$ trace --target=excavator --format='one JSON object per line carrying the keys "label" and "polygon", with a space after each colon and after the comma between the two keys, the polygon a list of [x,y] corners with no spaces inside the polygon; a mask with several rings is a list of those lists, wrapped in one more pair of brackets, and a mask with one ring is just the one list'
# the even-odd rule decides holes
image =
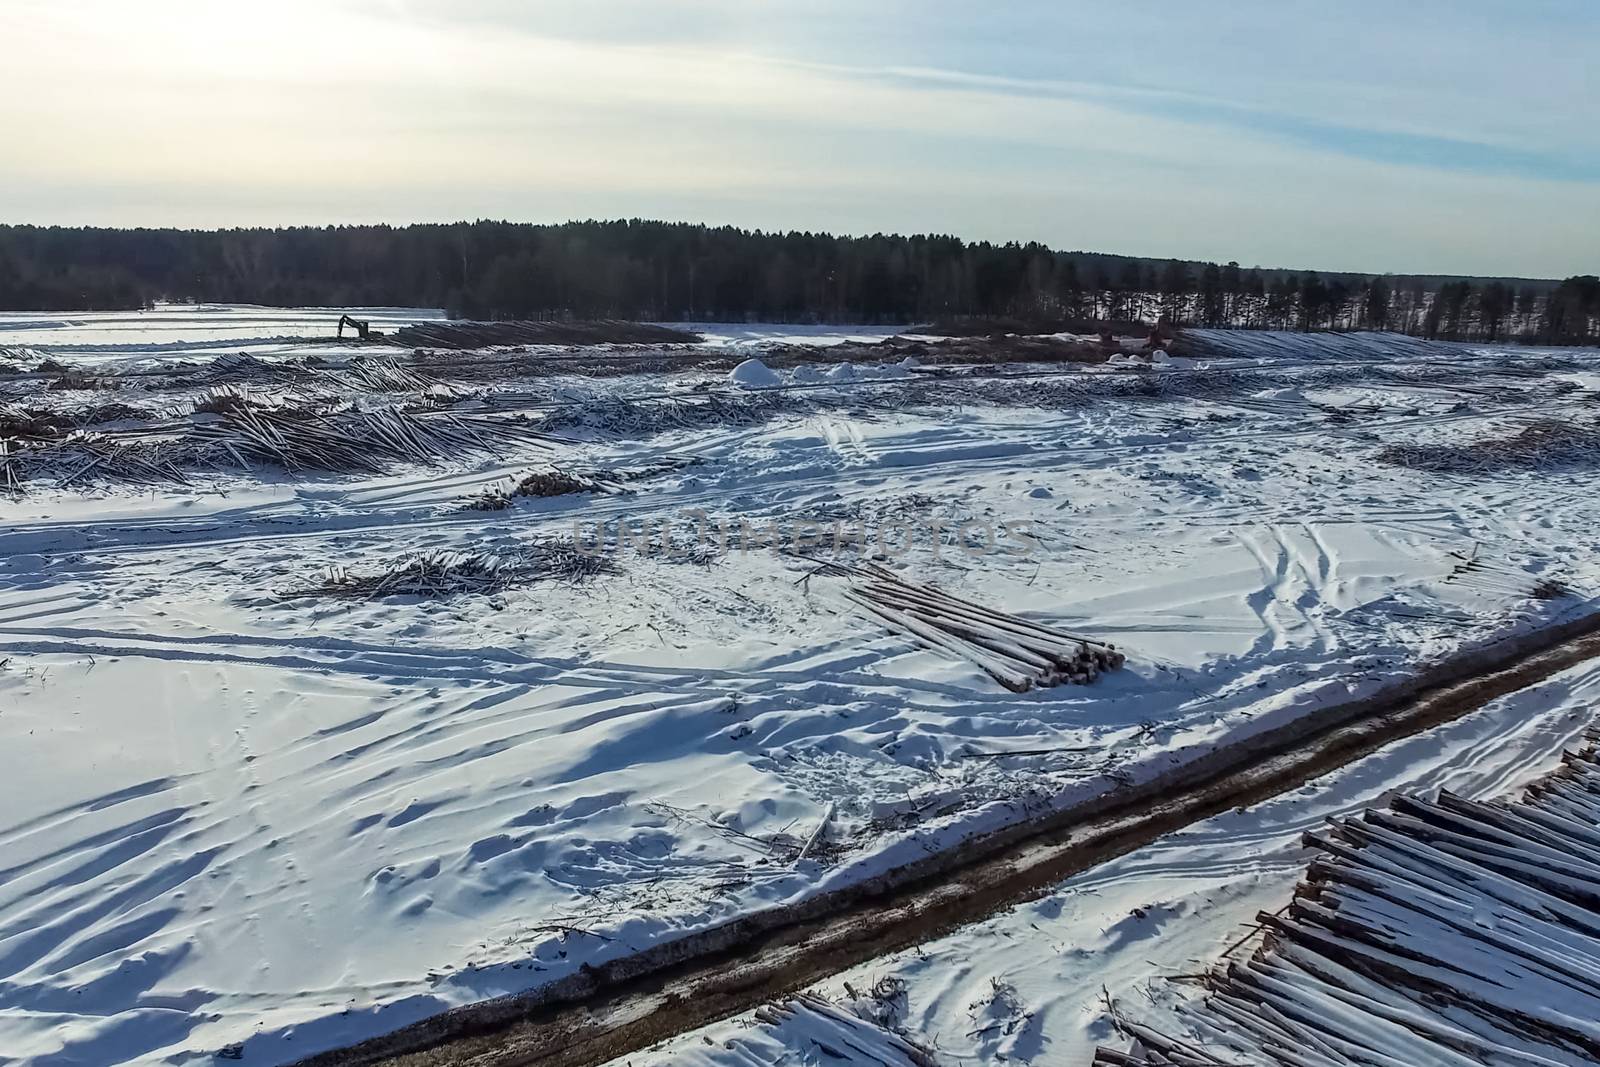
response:
{"label": "excavator", "polygon": [[360,340],[368,340],[370,332],[370,322],[363,320],[358,320],[344,313],[338,321],[338,339],[343,340],[344,330],[348,324]]}

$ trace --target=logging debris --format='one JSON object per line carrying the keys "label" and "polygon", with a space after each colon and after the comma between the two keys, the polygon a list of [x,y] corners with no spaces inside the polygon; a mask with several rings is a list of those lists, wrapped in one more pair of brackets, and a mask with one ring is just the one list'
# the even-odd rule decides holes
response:
{"label": "logging debris", "polygon": [[90,375],[80,371],[72,370],[49,382],[46,387],[47,391],[71,391],[112,390],[121,388],[122,381],[115,376],[103,377]]}
{"label": "logging debris", "polygon": [[488,595],[541,580],[557,580],[576,583],[620,570],[610,557],[581,553],[568,541],[554,540],[537,542],[514,558],[508,559],[481,553],[435,551],[403,557],[377,572],[357,573],[340,563],[323,568],[318,584],[281,593],[283,598],[326,597],[353,599],[379,599],[396,595],[433,598],[475,594]]}
{"label": "logging debris", "polygon": [[639,467],[613,468],[564,468],[553,466],[536,469],[516,479],[504,480],[483,490],[467,505],[470,510],[494,511],[508,509],[516,498],[545,498],[576,494],[625,494],[633,492],[628,483],[687,467],[699,461],[692,457],[668,457],[662,460]]}
{"label": "logging debris", "polygon": [[271,463],[289,471],[316,470],[343,473],[380,473],[398,461],[428,464],[463,455],[497,455],[516,444],[548,443],[548,437],[521,423],[448,415],[425,418],[385,408],[368,411],[342,411],[324,415],[308,409],[241,407],[224,412],[218,421],[194,428],[192,439],[236,460],[239,466],[248,467],[251,461]]}
{"label": "logging debris", "polygon": [[59,488],[109,482],[131,485],[149,485],[172,482],[185,483],[187,478],[170,451],[155,443],[137,440],[129,441],[89,431],[73,431],[61,436],[39,440],[0,437],[0,488],[10,495],[21,496],[30,483],[49,481]]}
{"label": "logging debris", "polygon": [[1479,553],[1479,546],[1475,544],[1470,554],[1449,553],[1456,561],[1444,582],[1471,588],[1481,593],[1515,599],[1550,600],[1562,599],[1573,595],[1573,589],[1560,579],[1548,576],[1541,578],[1505,563],[1483,557]]}
{"label": "logging debris", "polygon": [[317,375],[331,383],[349,391],[391,392],[418,392],[453,395],[455,391],[439,379],[406,366],[396,359],[358,359],[343,367],[318,370]]}
{"label": "logging debris", "polygon": [[1590,468],[1600,464],[1600,425],[1553,419],[1540,419],[1530,423],[1516,434],[1481,438],[1467,442],[1440,444],[1397,444],[1384,449],[1377,455],[1380,460],[1390,464],[1436,473],[1476,475],[1504,471],[1531,471]]}
{"label": "logging debris", "polygon": [[185,472],[249,468],[259,463],[291,471],[379,474],[400,463],[432,464],[465,456],[498,456],[518,446],[550,444],[551,439],[525,422],[440,414],[421,416],[386,408],[359,412],[341,404],[293,406],[230,387],[210,393],[200,401],[212,417],[175,434],[126,436],[80,430],[62,431],[58,420],[9,409],[0,410],[0,440],[5,442],[0,481],[10,493],[21,493],[27,483],[53,479],[58,486],[94,483],[148,484],[186,481]]}

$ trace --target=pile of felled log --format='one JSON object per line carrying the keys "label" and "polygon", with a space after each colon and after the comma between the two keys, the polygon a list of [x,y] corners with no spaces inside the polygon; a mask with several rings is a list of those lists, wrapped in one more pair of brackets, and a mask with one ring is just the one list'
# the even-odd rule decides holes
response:
{"label": "pile of felled log", "polygon": [[343,367],[319,370],[320,376],[348,390],[362,390],[374,392],[426,392],[438,390],[451,392],[448,386],[438,379],[392,359],[360,359]]}
{"label": "pile of felled log", "polygon": [[146,485],[186,481],[177,457],[182,450],[140,440],[129,440],[90,431],[76,431],[54,438],[39,441],[0,437],[0,490],[11,496],[23,495],[31,483],[52,482],[58,488],[85,486],[94,483]]}
{"label": "pile of felled log", "polygon": [[972,662],[1006,688],[1017,693],[1064,684],[1092,684],[1104,673],[1122,667],[1127,657],[1111,644],[1043,625],[950,594],[936,588],[907,579],[886,568],[871,563],[859,568],[830,565],[854,578],[844,597],[893,630],[929,648]]}
{"label": "pile of felled log", "polygon": [[1532,1065],[1600,1063],[1600,734],[1593,732],[1584,751],[1566,753],[1563,769],[1532,788],[1521,802],[1479,802],[1444,793],[1436,799],[1409,795],[1305,837],[1320,853],[1285,913],[1259,916],[1268,940],[1248,962],[1220,967],[1208,977],[1208,996],[1180,1007],[1181,1035],[1114,1015],[1121,1030],[1138,1043],[1129,1051],[1101,1049],[1097,1067],[1155,1067],[1159,1065],[1293,1065],[1297,1067],[1345,1067],[1349,1065]]}
{"label": "pile of felled log", "polygon": [[245,468],[253,462],[271,463],[290,471],[311,470],[376,474],[399,462],[431,463],[464,455],[494,455],[513,445],[544,442],[547,437],[520,423],[450,416],[426,419],[387,408],[365,411],[348,410],[324,414],[312,408],[260,408],[246,405],[223,411],[221,420],[196,427],[191,439],[210,445]]}
{"label": "pile of felled log", "polygon": [[803,992],[785,1000],[763,1006],[754,1012],[755,1024],[770,1032],[783,1052],[769,1060],[762,1045],[739,1043],[740,1062],[775,1065],[790,1062],[787,1050],[798,1048],[822,1053],[822,1062],[860,1065],[864,1067],[940,1067],[941,1061],[933,1050],[876,1019],[814,993]]}

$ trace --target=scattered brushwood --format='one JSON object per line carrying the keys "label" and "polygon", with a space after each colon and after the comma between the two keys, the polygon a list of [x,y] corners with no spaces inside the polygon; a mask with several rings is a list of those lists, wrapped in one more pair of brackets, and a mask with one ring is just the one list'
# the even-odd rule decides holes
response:
{"label": "scattered brushwood", "polygon": [[753,1014],[758,1024],[775,1032],[780,1044],[790,1047],[803,1047],[808,1055],[813,1047],[822,1053],[827,1062],[885,1067],[939,1067],[940,1061],[934,1051],[903,1033],[864,1015],[868,1014],[834,1002],[815,993],[803,992],[785,1000],[761,1006]]}
{"label": "scattered brushwood", "polygon": [[663,461],[636,468],[590,468],[576,469],[549,467],[533,471],[517,479],[505,481],[487,488],[469,503],[470,509],[491,511],[508,509],[516,498],[543,498],[577,494],[627,494],[633,491],[627,483],[685,467],[698,461],[688,457],[671,457]]}
{"label": "scattered brushwood", "polygon": [[606,482],[572,471],[552,467],[529,473],[521,478],[491,486],[479,494],[468,506],[473,510],[491,511],[508,509],[515,499],[526,497],[540,498],[577,494],[615,492],[623,491],[620,486]]}
{"label": "scattered brushwood", "polygon": [[76,429],[101,425],[108,422],[139,421],[148,420],[155,417],[155,412],[134,405],[117,402],[92,405],[86,408],[62,412],[63,416],[71,422]]}
{"label": "scattered brushwood", "polygon": [[876,564],[854,567],[828,563],[824,572],[852,578],[844,597],[894,631],[910,637],[926,647],[970,661],[1006,688],[1018,693],[1065,684],[1092,684],[1105,672],[1122,668],[1127,658],[1111,644],[1058,630],[951,595],[931,586],[914,582]]}
{"label": "scattered brushwood", "polygon": [[517,563],[518,574],[526,581],[553,580],[576,584],[597,577],[620,574],[620,568],[612,556],[580,550],[572,540],[562,538],[541,541],[524,551]]}
{"label": "scattered brushwood", "polygon": [[58,413],[36,409],[0,404],[0,438],[9,438],[17,441],[44,440],[60,436],[72,428],[71,421]]}
{"label": "scattered brushwood", "polygon": [[1444,582],[1470,588],[1482,593],[1514,599],[1555,600],[1573,596],[1571,588],[1558,579],[1551,577],[1540,578],[1502,562],[1480,556],[1479,546],[1475,543],[1469,555],[1453,551],[1447,554],[1456,561]]}
{"label": "scattered brushwood", "polygon": [[653,324],[612,320],[582,322],[507,321],[503,322],[428,322],[403,328],[382,339],[386,343],[406,348],[429,348],[459,350],[521,345],[674,344],[696,344],[704,339],[698,334]]}
{"label": "scattered brushwood", "polygon": [[1586,424],[1554,419],[1539,419],[1515,434],[1450,444],[1405,444],[1390,446],[1379,453],[1377,458],[1387,463],[1435,473],[1460,474],[1485,474],[1504,471],[1543,471],[1586,469],[1600,465],[1600,424]]}
{"label": "scattered brushwood", "polygon": [[436,551],[406,557],[375,573],[354,573],[342,564],[325,567],[317,584],[281,594],[286,598],[323,597],[354,599],[377,599],[396,596],[436,598],[473,594],[490,595],[541,580],[557,580],[575,583],[618,571],[614,561],[608,557],[584,554],[567,541],[540,542],[512,560],[479,553]]}
{"label": "scattered brushwood", "polygon": [[346,366],[318,371],[318,376],[348,390],[362,390],[372,392],[453,392],[443,381],[407,366],[393,358],[355,360]]}
{"label": "scattered brushwood", "polygon": [[509,571],[498,559],[482,555],[447,552],[434,552],[403,559],[380,573],[362,575],[354,574],[341,564],[326,568],[320,585],[288,595],[339,597],[358,599],[377,599],[392,596],[439,597],[466,594],[492,594],[508,587],[513,579]]}
{"label": "scattered brushwood", "polygon": [[1222,965],[1206,977],[1207,996],[1179,1006],[1180,1036],[1112,1014],[1122,1032],[1139,1043],[1131,1052],[1102,1049],[1095,1062],[1102,1067],[1153,1067],[1157,1065],[1271,1065],[1275,1067],[1561,1065],[1600,1063],[1600,761],[1594,732],[1582,751],[1565,753],[1563,769],[1532,787],[1520,802],[1468,800],[1444,791],[1435,799],[1411,795],[1305,836],[1319,854],[1288,908],[1258,917],[1267,940],[1247,962]]}
{"label": "scattered brushwood", "polygon": [[322,413],[302,408],[262,409],[246,406],[224,412],[218,421],[195,428],[193,437],[234,458],[241,467],[256,462],[272,463],[289,471],[317,470],[344,473],[379,473],[398,462],[429,464],[464,455],[497,455],[514,446],[549,440],[524,423],[443,415],[423,417],[386,409]]}
{"label": "scattered brushwood", "polygon": [[226,384],[212,386],[193,401],[191,408],[193,413],[223,415],[256,408],[281,407],[283,402],[278,397],[251,390],[248,386]]}
{"label": "scattered brushwood", "polygon": [[467,510],[489,512],[506,510],[512,506],[514,499],[508,483],[487,487],[465,505]]}
{"label": "scattered brushwood", "polygon": [[272,465],[291,471],[378,474],[401,462],[428,464],[468,455],[496,456],[529,443],[548,444],[550,439],[526,421],[479,419],[446,415],[415,416],[388,409],[360,412],[341,404],[310,402],[291,404],[231,388],[214,391],[196,405],[216,416],[178,435],[90,433],[76,428],[71,416],[0,407],[0,439],[7,442],[5,479],[8,491],[17,492],[29,481],[51,480],[62,486],[102,482],[140,484],[185,480],[184,472]]}
{"label": "scattered brushwood", "polygon": [[297,359],[267,361],[246,353],[220,355],[198,368],[205,381],[211,382],[240,381],[283,383],[310,380],[316,374],[305,362]]}
{"label": "scattered brushwood", "polygon": [[623,491],[623,487],[618,483],[577,472],[550,468],[529,473],[515,484],[513,495],[521,497],[550,497],[578,493],[614,493]]}
{"label": "scattered brushwood", "polygon": [[0,437],[0,492],[10,496],[19,496],[23,491],[23,477],[19,469],[13,465],[14,445],[10,438]]}
{"label": "scattered brushwood", "polygon": [[75,430],[85,429],[111,422],[147,420],[156,416],[154,412],[132,405],[120,403],[106,403],[66,409],[49,409],[13,406],[0,404],[0,436],[23,440],[46,440],[63,436]]}
{"label": "scattered brushwood", "polygon": [[815,402],[806,395],[751,392],[735,395],[709,393],[643,400],[631,400],[617,396],[584,398],[556,404],[545,416],[542,424],[553,431],[579,429],[615,436],[643,436],[675,429],[691,429],[723,425],[750,426],[762,424],[782,414],[810,408]]}
{"label": "scattered brushwood", "polygon": [[47,481],[60,488],[105,482],[144,485],[186,481],[183,471],[173,460],[170,450],[151,442],[122,440],[87,431],[74,431],[63,436],[39,441],[0,438],[0,488],[13,495],[22,493],[27,483]]}
{"label": "scattered brushwood", "polygon": [[47,390],[54,391],[71,391],[112,390],[120,388],[122,383],[115,377],[94,376],[80,371],[68,371],[48,383]]}

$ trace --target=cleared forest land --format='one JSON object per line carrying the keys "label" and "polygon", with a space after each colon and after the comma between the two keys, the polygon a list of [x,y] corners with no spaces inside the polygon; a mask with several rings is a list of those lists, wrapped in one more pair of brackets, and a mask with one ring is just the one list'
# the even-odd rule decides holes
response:
{"label": "cleared forest land", "polygon": [[[253,1063],[287,1063],[491,998],[546,987],[769,909],[800,906],[908,863],[1168,774],[1216,751],[1384,690],[1447,658],[1590,616],[1600,561],[1592,539],[1600,353],[1352,336],[1195,331],[1159,350],[1132,336],[1091,360],[1050,357],[1096,336],[986,340],[823,328],[694,326],[697,342],[399,350],[330,341],[338,312],[193,307],[111,316],[8,317],[0,395],[0,870],[0,1029],[9,1055],[103,1061],[226,1053]],[[1092,671],[1060,669],[1081,644],[1126,656]],[[366,314],[389,331],[431,315],[391,308]]]}

